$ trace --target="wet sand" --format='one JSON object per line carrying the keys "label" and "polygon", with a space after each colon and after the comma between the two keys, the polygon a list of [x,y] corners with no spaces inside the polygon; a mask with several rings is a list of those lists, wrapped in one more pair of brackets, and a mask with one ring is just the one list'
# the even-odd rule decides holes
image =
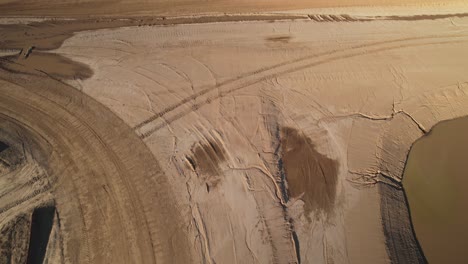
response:
{"label": "wet sand", "polygon": [[327,215],[333,212],[333,207],[335,203],[338,168],[337,162],[317,152],[316,148],[311,140],[303,135],[295,129],[286,127],[282,129],[281,146],[281,154],[282,158],[280,163],[284,170],[286,176],[287,184],[288,196],[292,198],[304,200],[304,211],[308,217],[312,210],[316,210],[316,216],[323,214]]}
{"label": "wet sand", "polygon": [[[324,0],[313,0],[315,1],[301,0],[292,2],[283,0],[260,0],[254,1],[236,0],[232,1],[224,0],[199,1],[195,0],[178,0],[174,1],[164,0],[148,1],[136,0],[138,1],[127,0],[115,2],[106,0],[90,1],[83,0],[79,1],[65,1],[49,0],[40,2],[31,0],[0,0],[0,10],[2,15],[22,15],[55,16],[62,17],[91,16],[154,15],[185,15],[216,12],[221,13],[229,12],[234,13],[277,11],[319,8],[354,7],[385,6],[400,6],[411,5],[415,6],[428,5],[441,5],[446,4],[446,1],[440,0],[384,0],[380,1],[370,0],[360,0],[344,1],[336,0],[332,1]],[[450,2],[454,3],[464,3],[459,0]]]}
{"label": "wet sand", "polygon": [[465,225],[468,221],[468,193],[466,189],[468,182],[468,169],[466,165],[468,149],[468,118],[462,118],[443,122],[435,126],[428,135],[417,141],[412,148],[405,171],[403,183],[409,202],[412,219],[416,234],[429,263],[466,263],[468,259],[466,251],[468,236],[468,229]]}
{"label": "wet sand", "polygon": [[[286,8],[283,2],[251,2],[235,7],[225,2],[206,2],[196,7],[189,1],[181,4],[122,2],[112,8],[105,2],[76,2],[73,7],[58,4],[54,10],[33,1],[21,10],[17,1],[9,1],[7,14],[54,14],[63,11],[60,15],[81,19],[36,21],[2,25],[0,48],[9,54],[0,60],[0,139],[0,162],[0,226],[7,239],[0,239],[1,254],[21,261],[27,257],[24,247],[37,240],[29,236],[35,209],[55,205],[49,239],[38,241],[48,247],[44,259],[52,262],[181,263],[426,263],[410,226],[408,211],[401,188],[403,166],[411,144],[437,121],[467,114],[468,87],[463,86],[467,64],[460,54],[467,49],[467,19],[464,14],[444,15],[363,16],[314,14],[254,14],[255,9],[270,10],[308,7],[301,2]],[[242,15],[204,15],[184,17],[127,17],[126,14],[198,12],[209,5],[204,12],[250,10]],[[101,16],[105,10],[113,18],[83,18],[83,14]],[[448,105],[451,111],[446,114],[440,108]]]}

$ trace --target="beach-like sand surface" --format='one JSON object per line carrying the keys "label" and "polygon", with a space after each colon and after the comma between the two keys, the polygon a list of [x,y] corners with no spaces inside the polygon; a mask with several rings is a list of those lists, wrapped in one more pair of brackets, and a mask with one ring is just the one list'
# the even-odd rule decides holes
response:
{"label": "beach-like sand surface", "polygon": [[421,11],[428,8],[435,9],[430,12],[441,12],[448,7],[458,9],[467,3],[463,0],[409,0],[297,0],[293,1],[279,0],[197,0],[76,0],[0,0],[1,16],[19,15],[24,16],[53,16],[64,17],[79,16],[83,17],[94,16],[162,15],[168,15],[172,16],[202,14],[218,12],[223,13],[246,13],[279,12],[297,10],[325,8],[335,9],[348,8],[363,9],[370,8],[385,9],[400,8],[404,10],[412,9]]}
{"label": "beach-like sand surface", "polygon": [[128,1],[113,4],[107,1],[40,2],[2,0],[0,7],[0,137],[0,263],[24,263],[32,259],[52,263],[427,263],[426,258],[414,233],[402,184],[402,179],[408,153],[413,143],[441,121],[468,115],[468,5],[438,1],[410,1],[405,8],[400,1],[390,0],[377,5],[368,0],[343,3],[338,1],[299,1],[292,5],[279,1]]}

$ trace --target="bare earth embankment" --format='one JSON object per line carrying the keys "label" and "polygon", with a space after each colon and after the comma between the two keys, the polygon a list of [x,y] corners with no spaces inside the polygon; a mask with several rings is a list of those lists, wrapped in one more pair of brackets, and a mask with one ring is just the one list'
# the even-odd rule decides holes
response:
{"label": "bare earth embankment", "polygon": [[[57,15],[75,19],[2,18],[0,28],[0,256],[0,263],[23,263],[31,258],[42,259],[49,263],[427,263],[414,234],[401,181],[408,153],[412,144],[439,122],[468,114],[468,60],[463,56],[468,50],[468,9],[462,5],[439,14],[429,8],[412,15],[395,13],[379,14],[293,12],[272,13],[279,10],[340,6],[326,2],[313,6],[300,2],[288,9],[281,3],[245,2],[228,11],[249,13],[225,15],[218,12],[228,4],[222,1],[204,2],[195,9],[189,1],[171,8],[165,1],[138,5],[128,0],[109,9],[108,2],[80,2],[51,9],[33,0],[22,10],[18,1],[3,1],[0,7],[4,16],[27,15],[32,16]],[[354,5],[370,5],[365,0]],[[98,17],[105,13],[116,17]],[[260,10],[268,13],[251,14]]]}

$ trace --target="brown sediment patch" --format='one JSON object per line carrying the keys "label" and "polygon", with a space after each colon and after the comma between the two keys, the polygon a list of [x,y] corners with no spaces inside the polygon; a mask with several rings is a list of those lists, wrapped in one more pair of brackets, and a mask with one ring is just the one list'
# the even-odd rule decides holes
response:
{"label": "brown sediment patch", "polygon": [[283,36],[273,36],[265,38],[265,40],[273,42],[275,42],[288,43],[292,38],[291,36],[287,35]]}
{"label": "brown sediment patch", "polygon": [[76,32],[87,30],[93,30],[107,28],[112,28],[129,25],[130,21],[113,19],[87,19],[85,20],[50,20],[39,22],[35,22],[28,24],[18,24],[0,25],[0,35],[1,39],[0,44],[0,49],[20,49],[33,46],[39,50],[51,50],[60,47],[62,43]]}
{"label": "brown sediment patch", "polygon": [[192,155],[186,157],[187,160],[192,168],[204,181],[209,191],[211,187],[215,187],[221,180],[220,176],[222,172],[219,164],[226,160],[226,153],[220,142],[216,140],[208,140],[208,142],[200,142],[193,146],[192,151]]}
{"label": "brown sediment patch", "polygon": [[71,79],[76,78],[82,79],[92,77],[92,72],[90,68],[83,64],[64,57],[58,54],[42,52],[48,50],[52,50],[60,47],[65,40],[73,35],[73,33],[86,30],[117,27],[126,25],[130,22],[122,20],[52,20],[27,24],[0,25],[0,35],[2,40],[0,42],[0,49],[7,50],[18,50],[18,55],[12,55],[0,57],[0,68],[4,69],[11,72],[22,73],[37,75],[41,72],[57,78]]}
{"label": "brown sediment patch", "polygon": [[309,213],[315,210],[326,213],[330,213],[335,202],[337,180],[338,166],[337,161],[331,159],[321,154],[317,151],[313,142],[298,131],[292,128],[286,127],[282,129],[281,142],[281,152],[283,168],[286,175],[288,193],[290,197],[299,198],[304,201],[304,209],[307,217],[309,217]]}
{"label": "brown sediment patch", "polygon": [[42,72],[52,76],[67,79],[85,79],[91,77],[93,73],[91,69],[86,65],[72,60],[58,54],[45,52],[35,52],[28,55],[20,55],[8,56],[0,58],[0,68],[7,70],[7,71],[38,75]]}

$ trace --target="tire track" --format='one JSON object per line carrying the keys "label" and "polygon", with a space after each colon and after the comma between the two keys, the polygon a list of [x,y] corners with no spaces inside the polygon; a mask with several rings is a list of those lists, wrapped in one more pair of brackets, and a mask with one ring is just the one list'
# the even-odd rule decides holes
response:
{"label": "tire track", "polygon": [[[365,55],[403,48],[443,44],[448,44],[456,42],[463,42],[467,40],[456,41],[457,38],[463,38],[468,36],[461,34],[449,34],[445,35],[435,35],[420,37],[405,38],[388,41],[384,41],[360,45],[345,49],[337,49],[332,51],[309,56],[263,68],[251,73],[223,82],[211,87],[206,88],[168,107],[149,118],[143,121],[134,127],[137,134],[144,139],[167,125],[196,110],[208,103],[227,94],[266,80],[297,71],[324,64],[344,59]],[[182,110],[172,116],[167,117],[168,115],[191,102],[215,90],[220,90],[215,96],[210,96],[201,102],[195,103],[187,110]],[[417,42],[412,44],[412,41],[431,40],[437,39],[443,39],[447,41]],[[165,120],[163,124],[151,124],[160,118]],[[353,50],[355,52],[346,53]],[[387,46],[389,44],[397,44]],[[369,50],[368,48],[375,48]]]}
{"label": "tire track", "polygon": [[[176,205],[167,180],[154,157],[144,144],[127,125],[109,110],[92,99],[73,88],[43,75],[39,77],[8,73],[0,70],[0,78],[15,85],[0,82],[0,114],[11,120],[34,136],[43,145],[48,144],[53,151],[46,161],[47,173],[53,178],[58,178],[53,190],[57,200],[57,209],[60,213],[64,235],[64,244],[69,248],[65,252],[66,258],[79,263],[108,261],[112,259],[121,263],[190,263],[191,258],[185,231],[179,228],[182,222],[179,210],[174,210]],[[98,194],[104,188],[111,201],[99,199]],[[81,250],[73,244],[73,240],[81,241]],[[101,206],[107,208],[106,215],[96,208]],[[76,217],[83,218],[82,224],[72,219]],[[127,149],[129,145],[133,146],[131,150]],[[73,255],[72,251],[81,252]]]}
{"label": "tire track", "polygon": [[205,94],[213,90],[221,87],[253,76],[259,74],[285,66],[290,65],[308,60],[322,57],[344,51],[363,48],[370,47],[378,45],[400,42],[415,40],[421,40],[428,39],[442,36],[429,36],[425,37],[421,37],[401,38],[396,40],[375,42],[374,43],[358,45],[347,49],[337,49],[327,52],[316,54],[311,55],[296,59],[281,63],[266,67],[261,68],[253,72],[219,83],[214,86],[206,88],[184,99],[177,103],[167,107],[158,113],[144,121],[134,127],[136,129],[140,128],[146,124],[171,111],[190,101],[192,101]]}

